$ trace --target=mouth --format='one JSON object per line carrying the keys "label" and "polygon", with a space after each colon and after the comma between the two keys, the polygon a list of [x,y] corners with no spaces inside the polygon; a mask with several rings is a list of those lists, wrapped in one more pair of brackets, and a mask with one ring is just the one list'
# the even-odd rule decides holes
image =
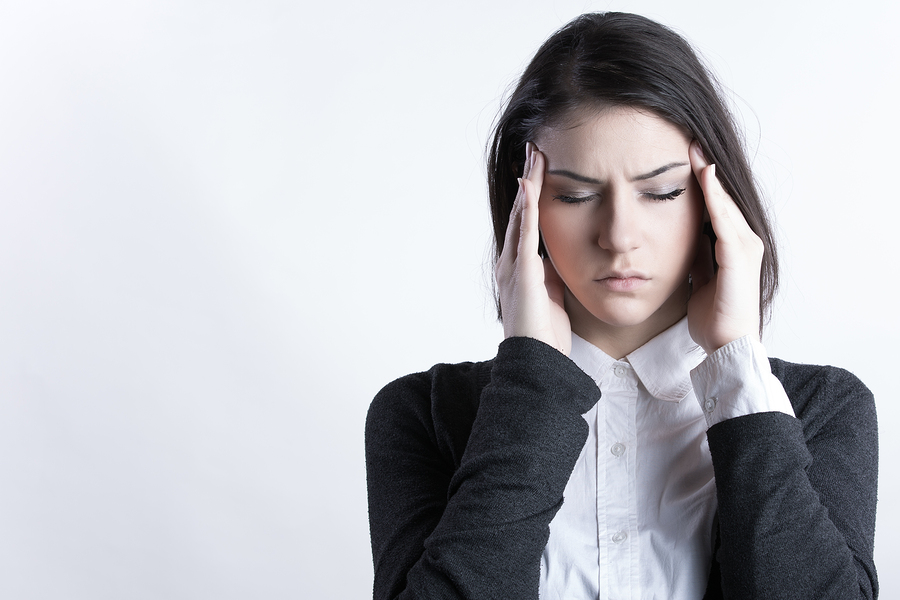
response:
{"label": "mouth", "polygon": [[637,273],[614,273],[609,276],[596,280],[602,287],[614,292],[627,292],[635,290],[647,283],[649,279]]}

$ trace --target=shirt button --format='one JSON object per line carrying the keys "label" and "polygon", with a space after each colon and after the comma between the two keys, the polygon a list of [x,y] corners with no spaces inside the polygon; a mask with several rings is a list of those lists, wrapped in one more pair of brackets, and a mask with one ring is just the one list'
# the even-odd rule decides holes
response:
{"label": "shirt button", "polygon": [[625,367],[621,365],[615,365],[613,370],[615,375],[620,378],[625,377],[626,373],[627,372]]}
{"label": "shirt button", "polygon": [[611,446],[610,450],[613,455],[617,457],[621,457],[625,452],[625,448],[624,444],[618,442]]}
{"label": "shirt button", "polygon": [[626,531],[622,530],[617,532],[611,536],[612,543],[619,544],[626,540],[628,536]]}
{"label": "shirt button", "polygon": [[703,407],[706,413],[712,413],[716,407],[717,401],[717,397],[710,397],[705,400]]}

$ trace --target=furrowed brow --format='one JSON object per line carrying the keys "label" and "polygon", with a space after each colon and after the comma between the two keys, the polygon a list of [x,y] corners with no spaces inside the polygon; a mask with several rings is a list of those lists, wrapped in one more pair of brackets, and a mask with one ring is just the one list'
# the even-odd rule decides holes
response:
{"label": "furrowed brow", "polygon": [[582,183],[599,184],[603,184],[602,181],[584,176],[567,170],[555,169],[553,170],[548,170],[547,173],[553,175],[559,175]]}
{"label": "furrowed brow", "polygon": [[[682,162],[675,162],[667,164],[647,173],[635,176],[628,181],[632,182],[651,179],[672,169],[686,166],[690,163]],[[603,181],[585,176],[574,172],[562,169],[547,170],[548,174],[561,176],[583,183],[602,185]]]}
{"label": "furrowed brow", "polygon": [[670,163],[647,173],[633,177],[630,181],[641,181],[651,179],[672,169],[685,166],[686,166],[690,163],[680,162]]}

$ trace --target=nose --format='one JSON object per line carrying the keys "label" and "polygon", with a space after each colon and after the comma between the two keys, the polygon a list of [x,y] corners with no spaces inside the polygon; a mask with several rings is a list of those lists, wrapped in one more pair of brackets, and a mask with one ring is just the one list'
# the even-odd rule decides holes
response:
{"label": "nose", "polygon": [[640,219],[638,202],[625,191],[610,191],[600,204],[597,217],[597,243],[603,248],[614,253],[626,253],[637,248],[640,243]]}

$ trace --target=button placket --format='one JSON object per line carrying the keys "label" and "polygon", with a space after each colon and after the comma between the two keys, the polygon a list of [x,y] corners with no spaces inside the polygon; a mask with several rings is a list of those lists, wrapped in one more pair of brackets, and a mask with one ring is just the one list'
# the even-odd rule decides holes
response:
{"label": "button placket", "polygon": [[636,409],[638,401],[638,380],[632,367],[627,361],[617,361],[610,366],[604,379],[607,401],[605,405],[609,412],[603,426],[605,433],[605,444],[596,449],[605,448],[605,458],[597,463],[604,464],[602,482],[603,489],[608,492],[598,497],[598,522],[600,537],[600,563],[608,567],[610,580],[617,586],[629,586],[630,574],[634,567],[634,555],[637,538],[633,540],[629,536],[634,533],[635,497],[635,465],[634,461],[636,424]]}

